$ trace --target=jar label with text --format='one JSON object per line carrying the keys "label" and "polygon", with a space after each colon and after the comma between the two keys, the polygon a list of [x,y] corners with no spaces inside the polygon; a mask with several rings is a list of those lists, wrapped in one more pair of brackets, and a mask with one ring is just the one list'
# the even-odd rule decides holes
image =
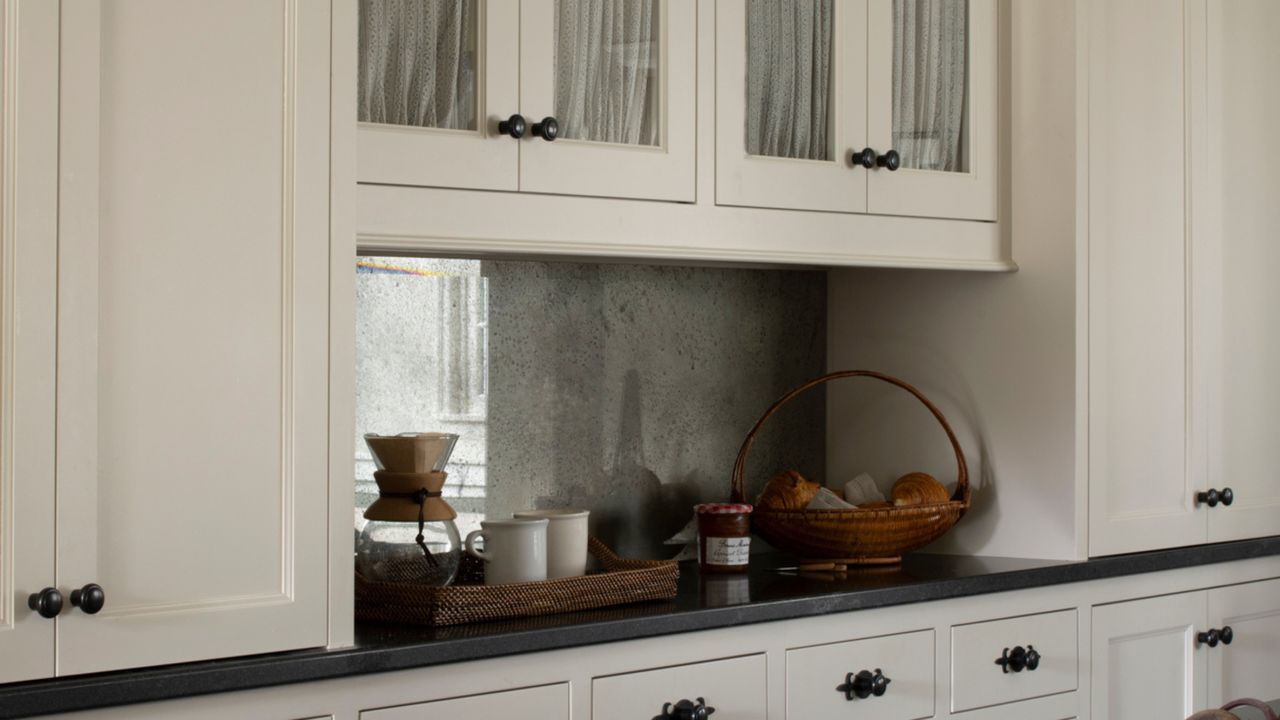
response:
{"label": "jar label with text", "polygon": [[729,566],[744,565],[749,564],[749,557],[750,537],[731,538],[707,537],[705,541],[705,556],[702,561],[709,565],[725,565]]}

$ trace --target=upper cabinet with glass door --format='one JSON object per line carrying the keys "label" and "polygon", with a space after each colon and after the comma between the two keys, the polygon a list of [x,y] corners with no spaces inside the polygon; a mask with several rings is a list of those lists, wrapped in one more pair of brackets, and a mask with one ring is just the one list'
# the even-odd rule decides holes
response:
{"label": "upper cabinet with glass door", "polygon": [[784,4],[763,0],[721,0],[717,5],[717,203],[727,205],[986,220],[996,219],[997,17],[994,0],[798,0]]}
{"label": "upper cabinet with glass door", "polygon": [[360,0],[359,139],[358,173],[360,182],[686,201],[694,200],[696,4],[665,0]]}

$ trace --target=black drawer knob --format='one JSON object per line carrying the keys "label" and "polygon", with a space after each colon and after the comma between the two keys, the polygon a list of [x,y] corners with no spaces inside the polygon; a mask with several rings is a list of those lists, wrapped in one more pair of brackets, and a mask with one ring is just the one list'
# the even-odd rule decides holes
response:
{"label": "black drawer knob", "polygon": [[39,592],[31,594],[28,599],[28,607],[36,612],[42,617],[48,619],[54,618],[61,612],[64,602],[62,594],[55,587],[46,587]]}
{"label": "black drawer knob", "polygon": [[507,120],[499,121],[498,128],[500,134],[508,135],[513,138],[519,139],[524,136],[527,127],[525,118],[519,114],[513,114]]}
{"label": "black drawer knob", "polygon": [[89,583],[79,589],[72,591],[70,598],[72,605],[79,608],[85,613],[90,615],[98,613],[105,606],[105,594],[103,589],[99,584]]}
{"label": "black drawer knob", "polygon": [[1029,671],[1034,671],[1038,668],[1042,658],[1031,644],[1026,647],[1016,646],[1011,650],[1005,647],[1001,657],[995,660],[995,664],[1002,666],[1002,673]]}
{"label": "black drawer knob", "polygon": [[1233,504],[1234,500],[1234,494],[1231,488],[1228,487],[1221,490],[1213,489],[1206,491],[1199,492],[1196,497],[1197,503],[1206,505],[1212,508],[1217,506],[1220,503],[1225,506],[1229,506]]}
{"label": "black drawer knob", "polygon": [[665,703],[661,714],[653,718],[653,720],[705,720],[715,712],[715,708],[707,705],[703,697],[698,697],[694,702],[684,698],[676,703]]}
{"label": "black drawer knob", "polygon": [[534,136],[539,137],[549,142],[556,140],[559,135],[558,121],[553,117],[546,117],[540,122],[534,123],[532,127],[532,132]]}
{"label": "black drawer knob", "polygon": [[846,675],[845,683],[837,687],[837,690],[845,694],[846,700],[865,699],[872,696],[879,697],[884,695],[891,680],[883,674],[881,668],[876,668],[874,672],[863,669],[857,673],[850,673]]}

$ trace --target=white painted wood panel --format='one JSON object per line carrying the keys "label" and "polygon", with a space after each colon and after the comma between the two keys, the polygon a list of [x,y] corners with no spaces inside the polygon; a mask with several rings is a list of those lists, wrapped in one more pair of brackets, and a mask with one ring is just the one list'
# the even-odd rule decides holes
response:
{"label": "white painted wood panel", "polygon": [[54,502],[54,371],[55,357],[57,201],[57,89],[58,7],[56,3],[7,0],[0,4],[0,188],[0,683],[47,677],[54,673],[54,620],[41,618],[25,604],[29,595],[55,585],[53,536]]}
{"label": "white painted wood panel", "polygon": [[1270,700],[1280,695],[1276,686],[1280,661],[1280,579],[1218,588],[1208,591],[1208,627],[1220,629],[1231,626],[1233,633],[1232,644],[1207,649],[1208,665],[1208,706],[1219,706],[1231,700],[1248,697]]}
{"label": "white painted wood panel", "polygon": [[[916,720],[933,716],[935,702],[934,650],[934,630],[921,631],[790,650],[786,654],[787,717],[820,720],[853,717],[873,717],[883,720]],[[884,695],[850,700],[837,688],[845,683],[848,674],[879,669],[890,681]]]}
{"label": "white painted wood panel", "polygon": [[1188,36],[1203,29],[1203,1],[1176,3],[1163,0],[1095,0],[1088,5],[1089,79],[1088,104],[1089,209],[1088,244],[1090,555],[1101,555],[1199,543],[1205,539],[1205,514],[1196,509],[1193,497],[1205,478],[1189,443],[1194,414],[1188,340],[1189,177],[1193,158],[1189,121],[1202,97],[1193,97],[1188,71],[1198,61],[1188,55]]}
{"label": "white painted wood panel", "polygon": [[1184,718],[1205,707],[1207,661],[1205,649],[1197,649],[1196,633],[1204,628],[1207,613],[1205,592],[1190,592],[1098,607],[1092,611],[1092,711],[1091,720],[1128,720],[1132,718]]}
{"label": "white painted wood panel", "polygon": [[866,212],[867,170],[851,163],[851,153],[866,147],[866,0],[844,0],[832,4],[834,14],[831,59],[831,157],[826,161],[750,155],[746,152],[747,13],[745,0],[719,0],[716,5],[714,42],[716,47],[715,78],[716,204],[725,205],[845,212]]}
{"label": "white painted wood panel", "polygon": [[[528,192],[693,202],[695,198],[696,143],[696,54],[697,32],[696,4],[685,0],[658,0],[659,52],[657,67],[660,128],[658,146],[647,146],[573,140],[564,134],[572,131],[561,118],[561,138],[551,143],[528,134],[520,144],[520,191]],[[520,0],[520,105],[530,125],[545,117],[556,116],[557,42],[556,34],[557,4],[554,0]]]}
{"label": "white painted wood panel", "polygon": [[59,675],[324,645],[327,637],[327,463],[330,9],[328,3],[248,0],[214,3],[191,0],[70,0],[62,5],[61,125],[58,344],[57,560],[59,585],[66,592],[93,581],[105,588],[106,606],[97,616],[71,609],[58,620]]}
{"label": "white painted wood panel", "polygon": [[568,720],[570,716],[569,705],[569,684],[564,683],[554,685],[501,692],[360,712],[360,720],[433,720],[437,718],[464,718],[478,720],[497,720],[505,718],[520,718],[524,720]]}
{"label": "white painted wood panel", "polygon": [[[1078,658],[1077,610],[1072,609],[1051,613],[1025,616],[952,627],[952,712],[958,712],[1076,690],[1078,682]],[[994,661],[1018,646],[1035,650],[1041,658],[1037,669],[1005,672]]]}
{"label": "white painted wood panel", "polygon": [[[996,0],[968,0],[968,54],[966,123],[968,172],[943,172],[903,167],[892,172],[880,167],[868,172],[866,208],[869,213],[995,221],[998,213],[999,169],[998,134],[1000,130],[998,89],[1000,32]],[[869,0],[866,34],[867,67],[866,100],[868,146],[883,154],[893,147],[893,73],[894,53],[893,0]]]}
{"label": "white painted wood panel", "polygon": [[[357,174],[360,182],[516,191],[519,178],[519,141],[498,133],[498,122],[520,112],[519,69],[519,0],[468,0],[479,4],[481,18],[477,57],[480,61],[474,70],[478,79],[476,114],[479,126],[474,131],[389,125],[365,122],[358,124]],[[348,111],[354,119],[356,108],[352,105]]]}
{"label": "white painted wood panel", "polygon": [[1280,534],[1280,371],[1280,327],[1275,316],[1280,304],[1280,287],[1273,274],[1280,265],[1280,204],[1275,201],[1280,182],[1280,140],[1274,120],[1280,112],[1280,85],[1273,77],[1280,69],[1280,4],[1269,0],[1211,0],[1208,5],[1207,60],[1208,74],[1206,177],[1194,199],[1197,213],[1203,216],[1193,272],[1205,297],[1194,325],[1197,343],[1206,346],[1206,390],[1210,413],[1208,436],[1209,469],[1206,487],[1233,488],[1234,505],[1207,510],[1209,542]]}
{"label": "white painted wood panel", "polygon": [[738,720],[764,720],[766,716],[766,663],[764,655],[758,655],[596,678],[592,680],[591,718],[650,718],[663,713],[664,704],[703,698],[707,706],[714,707],[716,717]]}

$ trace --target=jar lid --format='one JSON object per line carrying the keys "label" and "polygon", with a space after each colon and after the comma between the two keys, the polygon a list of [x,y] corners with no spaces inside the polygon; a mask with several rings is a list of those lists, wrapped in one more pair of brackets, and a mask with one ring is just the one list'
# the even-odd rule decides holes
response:
{"label": "jar lid", "polygon": [[753,508],[752,504],[738,503],[713,503],[709,504],[700,504],[695,506],[695,512],[698,514],[748,514],[752,512]]}

